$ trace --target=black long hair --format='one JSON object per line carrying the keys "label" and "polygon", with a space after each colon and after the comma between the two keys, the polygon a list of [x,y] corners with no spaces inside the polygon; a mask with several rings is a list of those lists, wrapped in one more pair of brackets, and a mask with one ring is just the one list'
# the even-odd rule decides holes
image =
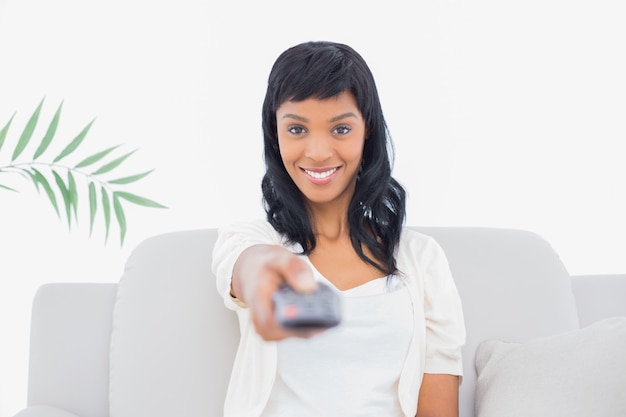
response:
{"label": "black long hair", "polygon": [[[284,51],[276,60],[269,75],[267,90],[262,109],[262,122],[266,171],[262,180],[263,200],[268,222],[290,242],[300,244],[305,255],[311,252],[317,244],[307,212],[304,196],[286,171],[279,152],[276,119],[276,109],[287,100],[298,102],[309,98],[324,99],[348,91],[353,94],[364,120],[367,139],[364,144],[361,169],[347,213],[351,242],[359,257],[385,274],[397,273],[395,253],[405,219],[406,191],[391,175],[393,148],[382,110],[374,78],[364,59],[352,48],[344,44],[321,41],[313,41],[299,44]],[[363,250],[363,244],[372,252],[373,259],[367,256]]]}

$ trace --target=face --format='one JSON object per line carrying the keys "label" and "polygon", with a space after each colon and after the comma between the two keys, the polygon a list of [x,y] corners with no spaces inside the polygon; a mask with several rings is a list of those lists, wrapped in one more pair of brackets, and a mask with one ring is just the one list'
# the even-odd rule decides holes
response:
{"label": "face", "polygon": [[347,91],[336,96],[322,100],[311,98],[298,102],[287,101],[276,110],[276,117],[279,149],[283,163],[291,178],[313,207],[320,204],[340,204],[345,210],[353,194],[360,166],[365,138],[365,123],[352,94]]}

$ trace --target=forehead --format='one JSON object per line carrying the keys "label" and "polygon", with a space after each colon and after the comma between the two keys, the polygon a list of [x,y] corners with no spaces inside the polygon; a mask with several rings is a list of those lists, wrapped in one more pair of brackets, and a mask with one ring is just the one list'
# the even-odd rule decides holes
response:
{"label": "forehead", "polygon": [[278,121],[286,117],[291,117],[308,119],[319,118],[325,118],[329,120],[339,115],[351,112],[355,114],[360,119],[362,118],[355,98],[353,94],[347,91],[328,98],[322,99],[312,97],[301,101],[286,101],[279,106],[276,112],[276,117]]}

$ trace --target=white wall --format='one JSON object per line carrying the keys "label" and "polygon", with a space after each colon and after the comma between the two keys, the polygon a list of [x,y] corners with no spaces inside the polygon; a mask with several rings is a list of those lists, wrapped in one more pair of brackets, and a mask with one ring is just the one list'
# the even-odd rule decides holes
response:
{"label": "white wall", "polygon": [[[140,148],[119,171],[130,174],[156,167],[156,172],[130,188],[169,207],[166,211],[126,205],[129,228],[125,246],[119,247],[115,226],[107,246],[103,242],[103,224],[97,221],[93,237],[89,238],[84,204],[80,225],[69,232],[44,197],[38,196],[31,184],[18,178],[10,181],[21,193],[0,192],[0,417],[11,416],[25,405],[30,304],[35,290],[42,283],[60,281],[116,282],[130,249],[146,237],[167,231],[217,226],[220,222],[261,215],[259,181],[262,174],[260,111],[267,74],[276,56],[288,46],[309,39],[331,39],[351,44],[365,57],[374,71],[397,150],[396,176],[409,189],[409,224],[510,227],[534,230],[551,242],[572,274],[626,272],[626,165],[624,161],[626,98],[626,4],[619,0],[574,1],[552,0],[507,2],[483,0],[472,1],[412,2],[321,1],[304,3],[281,1],[210,2],[197,0],[159,1],[0,0],[0,128],[17,110],[12,129],[0,154],[0,167],[6,164],[21,128],[42,97],[46,96],[38,139],[59,103],[65,101],[58,139],[69,140],[95,116],[96,120],[85,143],[77,152],[82,156],[119,143],[125,151]],[[3,173],[0,182],[8,185]]]}

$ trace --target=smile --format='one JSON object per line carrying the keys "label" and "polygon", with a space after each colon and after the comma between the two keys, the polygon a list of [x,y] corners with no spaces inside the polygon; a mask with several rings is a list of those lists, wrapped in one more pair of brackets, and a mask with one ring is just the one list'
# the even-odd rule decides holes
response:
{"label": "smile", "polygon": [[308,175],[316,179],[323,179],[327,178],[337,171],[338,168],[332,168],[332,169],[325,171],[321,172],[317,172],[305,169],[304,170]]}

